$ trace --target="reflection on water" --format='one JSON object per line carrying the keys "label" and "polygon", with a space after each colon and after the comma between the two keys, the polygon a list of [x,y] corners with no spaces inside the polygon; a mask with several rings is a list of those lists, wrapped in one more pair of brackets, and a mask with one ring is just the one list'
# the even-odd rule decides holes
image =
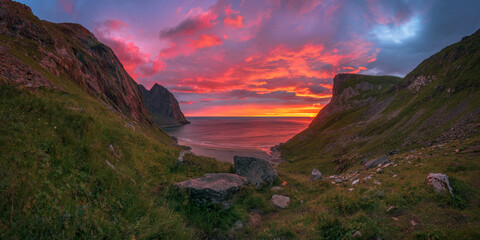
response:
{"label": "reflection on water", "polygon": [[295,117],[189,117],[188,120],[192,123],[181,127],[163,128],[169,134],[178,138],[179,144],[190,146],[195,154],[207,156],[216,158],[221,161],[233,162],[233,155],[243,155],[261,157],[267,157],[270,147],[286,141],[306,128],[313,118]]}

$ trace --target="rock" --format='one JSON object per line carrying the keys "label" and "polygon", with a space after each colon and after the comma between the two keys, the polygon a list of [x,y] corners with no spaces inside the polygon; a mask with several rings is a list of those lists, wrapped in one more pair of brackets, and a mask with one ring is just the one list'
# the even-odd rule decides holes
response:
{"label": "rock", "polygon": [[265,160],[257,158],[252,157],[248,157],[234,156],[235,173],[239,175],[248,178],[249,182],[254,185],[258,188],[265,186],[272,185],[278,177],[277,171]]}
{"label": "rock", "polygon": [[447,175],[440,173],[429,173],[428,177],[427,178],[427,183],[428,185],[432,185],[434,189],[437,193],[441,193],[447,190],[448,190],[451,195],[453,195],[453,189],[450,185],[449,180]]}
{"label": "rock", "polygon": [[316,169],[313,169],[311,174],[309,178],[309,181],[313,181],[320,180],[322,179],[322,175],[320,171]]}
{"label": "rock", "polygon": [[413,218],[410,222],[412,226],[414,226],[418,225],[418,224]]}
{"label": "rock", "polygon": [[373,183],[379,185],[381,184],[381,182],[377,180],[374,180]]}
{"label": "rock", "polygon": [[389,212],[395,209],[397,207],[393,206],[390,206],[387,210],[387,212]]}
{"label": "rock", "polygon": [[354,232],[352,236],[353,238],[360,237],[362,236],[361,232],[358,230]]}
{"label": "rock", "polygon": [[317,180],[321,180],[322,178],[322,173],[316,169],[313,169],[312,172],[312,174],[310,174],[310,178],[309,176],[308,181],[312,182]]}
{"label": "rock", "polygon": [[382,156],[382,157],[375,159],[369,161],[364,164],[364,168],[366,169],[370,169],[371,168],[376,167],[380,164],[384,164],[388,162],[388,157],[386,156]]}
{"label": "rock", "polygon": [[164,87],[156,83],[149,91],[144,86],[140,85],[139,86],[140,91],[146,107],[152,115],[154,121],[160,126],[179,126],[190,123],[185,117],[180,108],[179,104],[173,95]]}
{"label": "rock", "polygon": [[279,186],[275,186],[271,188],[271,191],[279,191],[283,190],[283,188]]}
{"label": "rock", "polygon": [[338,178],[336,178],[334,179],[335,183],[342,183],[342,179]]}
{"label": "rock", "polygon": [[289,203],[290,199],[289,197],[280,195],[273,195],[271,201],[273,205],[283,209],[287,207]]}
{"label": "rock", "polygon": [[358,179],[354,181],[353,180],[352,185],[358,184],[356,183],[359,183],[359,179]]}
{"label": "rock", "polygon": [[377,168],[376,172],[379,173],[383,172],[382,171],[382,168]]}
{"label": "rock", "polygon": [[355,188],[349,188],[348,191],[352,192],[354,189]]}
{"label": "rock", "polygon": [[246,178],[239,176],[235,174],[225,173],[218,173],[214,174],[206,174],[202,177],[188,180],[174,184],[181,189],[186,189],[190,194],[193,199],[201,203],[205,204],[210,203],[215,204],[219,204],[223,202],[229,198],[243,186],[249,182]]}
{"label": "rock", "polygon": [[185,154],[189,153],[188,152],[187,150],[182,150],[180,153],[178,158],[177,161],[178,164],[183,164]]}

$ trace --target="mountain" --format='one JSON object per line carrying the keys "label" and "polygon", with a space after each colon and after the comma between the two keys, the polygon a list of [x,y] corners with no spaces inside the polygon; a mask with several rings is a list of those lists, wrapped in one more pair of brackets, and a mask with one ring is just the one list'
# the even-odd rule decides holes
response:
{"label": "mountain", "polygon": [[139,86],[143,99],[147,108],[152,115],[155,122],[160,126],[175,126],[182,125],[190,123],[185,117],[181,111],[178,103],[174,96],[165,88],[159,84],[155,84],[149,91],[144,86],[140,85]]}
{"label": "mountain", "polygon": [[6,43],[0,49],[0,81],[7,82],[27,87],[44,87],[61,89],[65,87],[59,81],[55,81],[44,74],[52,75],[58,78],[65,78],[73,81],[112,109],[140,124],[152,124],[153,121],[143,103],[140,92],[136,83],[124,69],[121,63],[110,48],[97,40],[94,35],[82,26],[77,24],[67,23],[56,24],[38,19],[27,6],[10,1],[2,0],[0,4],[0,34],[2,42]]}
{"label": "mountain", "polygon": [[[322,165],[329,169],[342,170],[359,163],[363,158],[377,156],[414,149],[466,138],[478,133],[480,125],[480,30],[472,35],[464,38],[459,42],[445,48],[423,62],[402,79],[394,77],[342,74],[335,76],[331,101],[318,114],[308,128],[283,144],[281,148],[283,157],[302,164]],[[336,165],[325,159],[338,159]]]}

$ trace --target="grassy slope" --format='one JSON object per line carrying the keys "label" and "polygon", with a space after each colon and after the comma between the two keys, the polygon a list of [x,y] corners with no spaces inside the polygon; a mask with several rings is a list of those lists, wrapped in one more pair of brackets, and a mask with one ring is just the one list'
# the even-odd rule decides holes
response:
{"label": "grassy slope", "polygon": [[[269,199],[274,194],[290,195],[291,201],[290,205],[286,210],[264,209],[264,221],[261,226],[247,228],[238,238],[261,239],[272,239],[282,237],[286,239],[352,239],[353,232],[360,230],[363,239],[444,239],[480,239],[480,184],[477,180],[480,170],[480,137],[476,136],[467,140],[455,141],[445,145],[426,148],[411,152],[394,155],[390,159],[399,165],[385,168],[383,173],[376,173],[375,169],[361,173],[361,177],[372,176],[370,180],[355,185],[345,181],[340,184],[333,184],[327,181],[308,182],[308,174],[293,172],[291,167],[296,168],[295,163],[288,163],[279,167],[280,180],[285,182],[284,190],[277,192],[266,190],[257,194],[260,198]],[[441,172],[448,175],[455,190],[455,196],[451,197],[437,194],[424,183],[429,172]],[[387,212],[390,205],[397,208]],[[374,184],[373,180],[379,180],[381,184]],[[411,220],[415,221],[416,225],[412,225]]]}
{"label": "grassy slope", "polygon": [[[180,149],[172,144],[171,138],[160,129],[152,126],[131,124],[130,120],[113,112],[77,84],[63,77],[57,77],[44,69],[28,56],[36,53],[31,49],[17,46],[2,35],[2,44],[8,44],[9,53],[38,71],[62,90],[38,89],[31,91],[19,89],[6,85],[0,86],[0,197],[0,239],[47,238],[149,238],[190,239],[224,232],[233,222],[241,217],[241,209],[222,210],[200,207],[171,188],[172,183],[194,177],[198,177],[208,172],[221,172],[230,171],[230,165],[217,162],[212,159],[187,155],[186,165],[177,166],[176,161]],[[110,151],[109,144],[114,146],[116,153]],[[108,163],[112,164],[116,169],[111,168]]]}

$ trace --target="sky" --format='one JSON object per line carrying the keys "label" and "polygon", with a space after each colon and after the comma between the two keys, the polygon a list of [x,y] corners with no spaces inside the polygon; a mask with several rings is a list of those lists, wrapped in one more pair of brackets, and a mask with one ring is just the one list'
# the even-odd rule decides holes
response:
{"label": "sky", "polygon": [[148,89],[157,83],[169,89],[179,101],[182,110],[186,116],[304,116],[313,117],[331,99],[332,79],[337,73],[351,73],[404,76],[422,61],[447,46],[480,29],[480,1],[476,0],[310,0],[241,0],[237,1],[213,0],[19,0],[31,8],[40,19],[56,22],[73,22],[81,24],[91,31],[99,40],[112,48],[129,74]]}

